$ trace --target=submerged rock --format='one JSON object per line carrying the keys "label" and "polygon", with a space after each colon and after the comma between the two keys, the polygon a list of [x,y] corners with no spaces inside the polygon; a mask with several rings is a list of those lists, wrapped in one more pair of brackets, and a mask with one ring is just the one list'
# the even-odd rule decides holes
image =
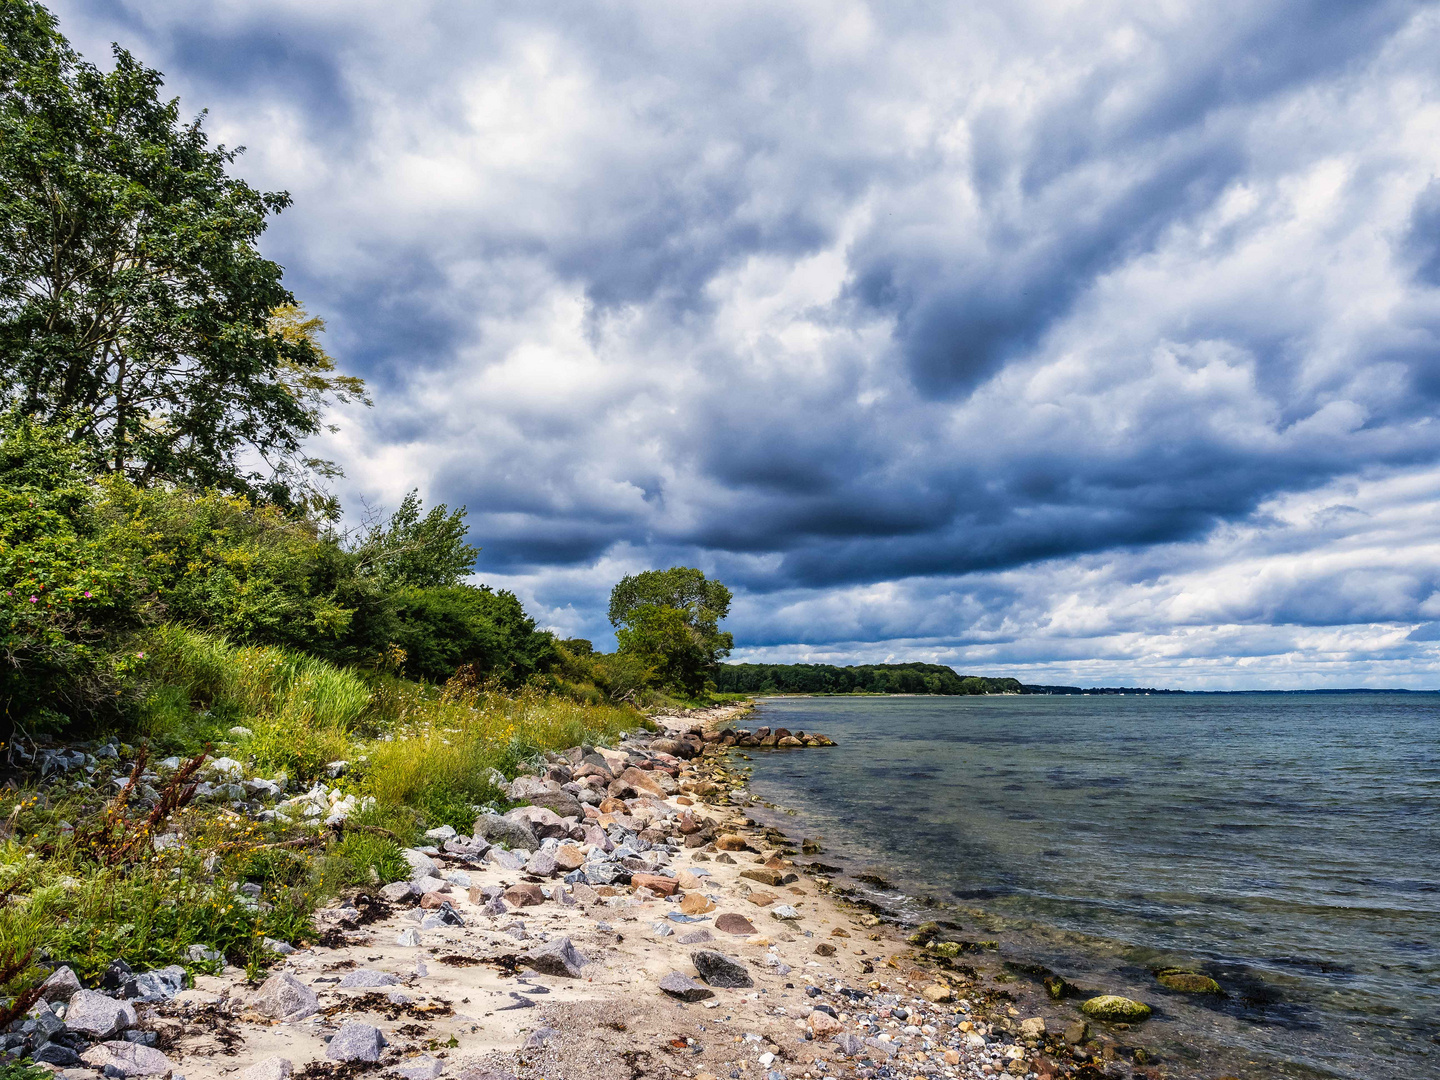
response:
{"label": "submerged rock", "polygon": [[1209,977],[1199,973],[1182,969],[1167,969],[1156,973],[1157,981],[1168,989],[1179,992],[1198,994],[1222,994],[1223,990],[1217,982]]}
{"label": "submerged rock", "polygon": [[1115,1022],[1138,1022],[1147,1019],[1151,1013],[1150,1006],[1119,995],[1102,995],[1087,1000],[1080,1007],[1085,1014],[1097,1019]]}

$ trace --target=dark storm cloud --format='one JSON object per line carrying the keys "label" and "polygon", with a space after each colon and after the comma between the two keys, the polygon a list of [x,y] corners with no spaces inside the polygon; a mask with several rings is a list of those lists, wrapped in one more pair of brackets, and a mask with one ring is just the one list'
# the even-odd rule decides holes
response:
{"label": "dark storm cloud", "polygon": [[[297,197],[265,239],[300,298],[329,321],[331,350],[375,389],[373,413],[348,416],[328,452],[348,465],[347,496],[392,501],[417,483],[431,500],[468,504],[483,574],[521,589],[559,627],[603,636],[603,591],[621,572],[670,561],[705,566],[743,589],[735,630],[753,646],[925,639],[937,657],[1000,642],[1093,641],[1096,654],[1142,648],[1104,635],[1152,635],[1194,619],[1267,627],[1249,644],[1217,630],[1196,652],[1300,647],[1274,626],[1434,619],[1429,550],[1416,530],[1410,572],[1327,561],[1363,519],[1321,507],[1328,525],[1270,518],[1278,501],[1359,475],[1371,484],[1436,458],[1432,403],[1440,391],[1440,160],[1432,115],[1440,21],[1434,4],[1276,0],[1198,4],[793,4],[552,6],[257,2],[204,5],[73,1],[57,4],[66,29],[93,56],[113,37],[165,72],[188,112],[208,105],[216,137],[249,145],[244,175]],[[1224,604],[1178,599],[1158,583],[1209,579],[1230,532],[1261,529],[1264,560]],[[1129,601],[1090,599],[1069,615],[1096,575]],[[1287,572],[1314,554],[1312,577]]]}

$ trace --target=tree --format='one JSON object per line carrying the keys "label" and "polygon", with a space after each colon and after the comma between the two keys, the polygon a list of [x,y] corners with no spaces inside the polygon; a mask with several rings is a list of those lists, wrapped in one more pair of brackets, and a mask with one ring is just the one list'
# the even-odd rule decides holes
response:
{"label": "tree", "polygon": [[698,568],[675,567],[626,576],[612,589],[608,617],[617,630],[618,652],[641,658],[653,672],[656,684],[678,688],[693,697],[703,692],[707,678],[733,647],[733,635],[719,630],[718,623],[728,615],[732,594],[721,582],[708,580]]}
{"label": "tree", "polygon": [[282,268],[256,250],[268,217],[290,205],[288,193],[262,193],[226,173],[241,151],[210,145],[199,117],[182,123],[177,99],[161,100],[162,75],[115,45],[113,70],[107,73],[82,60],[59,32],[52,14],[29,0],[0,0],[0,401],[42,421],[75,419],[75,436],[94,453],[96,466],[145,484],[163,480],[260,496],[289,508],[317,502],[315,478],[334,474],[334,466],[303,455],[302,440],[322,429],[322,409],[332,400],[366,400],[360,380],[338,376],[315,338],[322,324],[305,316],[281,281]]}
{"label": "tree", "polygon": [[465,543],[468,528],[464,523],[466,507],[450,512],[446,504],[440,504],[422,517],[422,504],[416,488],[407,494],[399,507],[386,521],[372,525],[356,547],[363,573],[392,588],[439,588],[459,585],[463,577],[470,573],[479,550]]}

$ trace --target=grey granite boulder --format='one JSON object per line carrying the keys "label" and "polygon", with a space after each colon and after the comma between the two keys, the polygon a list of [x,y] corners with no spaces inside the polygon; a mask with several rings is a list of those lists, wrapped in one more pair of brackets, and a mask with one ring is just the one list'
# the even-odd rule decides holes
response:
{"label": "grey granite boulder", "polygon": [[409,881],[396,881],[383,886],[380,892],[382,898],[391,903],[397,903],[414,895],[413,883]]}
{"label": "grey granite boulder", "polygon": [[82,988],[81,983],[69,966],[62,966],[50,975],[41,986],[41,999],[48,1002],[68,1001],[73,994]]}
{"label": "grey granite boulder", "polygon": [[443,1072],[444,1063],[435,1058],[428,1055],[422,1055],[410,1059],[397,1066],[393,1071],[406,1080],[435,1080]]}
{"label": "grey granite boulder", "polygon": [[753,986],[753,980],[744,965],[714,950],[697,950],[691,954],[692,962],[701,978],[710,986],[724,988],[748,988]]}
{"label": "grey granite boulder", "polygon": [[339,988],[371,988],[398,985],[399,979],[394,975],[387,972],[365,969],[359,969],[344,973],[339,984]]}
{"label": "grey granite boulder", "polygon": [[346,1021],[330,1040],[326,1053],[327,1059],[344,1062],[359,1061],[372,1063],[379,1060],[381,1050],[387,1043],[383,1033],[372,1025],[357,1021]]}
{"label": "grey granite boulder", "polygon": [[405,849],[402,854],[411,869],[410,879],[413,881],[428,877],[438,877],[438,866],[430,856],[416,849]]}
{"label": "grey granite boulder", "polygon": [[523,964],[543,974],[572,978],[579,978],[583,967],[589,961],[576,950],[568,937],[561,937],[529,952],[522,959]]}
{"label": "grey granite boulder", "polygon": [[264,1059],[244,1069],[238,1075],[237,1080],[287,1080],[292,1075],[294,1070],[293,1063],[287,1058],[276,1056]]}
{"label": "grey granite boulder", "polygon": [[83,1062],[93,1068],[101,1070],[111,1077],[152,1076],[168,1076],[175,1071],[175,1063],[159,1050],[137,1043],[119,1040],[103,1042],[92,1047],[80,1056]]}
{"label": "grey granite boulder", "polygon": [[70,998],[65,1019],[67,1029],[101,1041],[137,1025],[138,1019],[134,1007],[127,1002],[117,1001],[97,992],[83,989],[74,993]]}
{"label": "grey granite boulder", "polygon": [[279,972],[267,979],[251,1003],[251,1007],[257,1012],[272,1019],[292,1022],[312,1015],[319,1009],[318,996],[289,972]]}
{"label": "grey granite boulder", "polygon": [[539,842],[534,830],[528,822],[491,814],[482,814],[475,822],[473,832],[475,837],[494,843],[502,843],[511,848],[523,848],[530,851],[538,850]]}

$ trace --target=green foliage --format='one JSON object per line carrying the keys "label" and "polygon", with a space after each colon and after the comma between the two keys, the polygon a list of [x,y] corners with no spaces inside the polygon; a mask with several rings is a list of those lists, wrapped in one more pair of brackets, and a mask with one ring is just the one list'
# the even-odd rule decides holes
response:
{"label": "green foliage", "polygon": [[534,674],[547,670],[559,657],[552,634],[538,629],[512,592],[495,592],[484,586],[457,585],[452,587],[402,589],[394,599],[395,627],[389,638],[406,652],[405,673],[412,677],[441,683],[466,664],[478,675],[514,687]]}
{"label": "green foliage", "polygon": [[921,663],[839,666],[816,664],[723,664],[716,670],[715,681],[717,690],[733,693],[889,693],[955,695],[969,695],[1023,692],[1022,684],[1015,680],[960,675],[947,666]]}
{"label": "green foliage", "polygon": [[356,548],[362,573],[379,581],[389,588],[431,589],[458,585],[473,566],[478,550],[466,543],[465,507],[450,512],[445,504],[438,505],[421,517],[422,505],[416,490],[412,490],[388,519],[371,527]]}
{"label": "green foliage", "polygon": [[[300,442],[321,429],[322,405],[332,398],[364,399],[358,381],[333,378],[312,334],[285,324],[295,299],[281,283],[281,266],[262,257],[256,245],[269,217],[290,204],[285,193],[262,193],[226,173],[239,152],[209,144],[200,117],[182,122],[177,100],[161,100],[162,75],[117,46],[109,73],[81,59],[55,28],[54,19],[39,4],[7,0],[0,7],[0,398],[46,420],[79,417],[77,434],[107,468],[148,484],[162,479],[255,494],[289,507],[306,501],[310,474],[334,469],[303,456]],[[255,455],[271,465],[263,471],[244,464]]]}
{"label": "green foliage", "polygon": [[708,677],[733,645],[733,635],[719,630],[717,624],[727,616],[733,594],[720,582],[707,580],[701,571],[683,566],[661,571],[649,571],[626,577],[612,589],[608,615],[617,630],[618,653],[638,660],[647,669],[647,684],[676,689],[693,698],[702,695]]}
{"label": "green foliage", "polygon": [[363,831],[347,831],[341,840],[327,852],[322,874],[330,888],[335,889],[351,886],[375,886],[409,878],[410,868],[395,841],[385,836]]}

